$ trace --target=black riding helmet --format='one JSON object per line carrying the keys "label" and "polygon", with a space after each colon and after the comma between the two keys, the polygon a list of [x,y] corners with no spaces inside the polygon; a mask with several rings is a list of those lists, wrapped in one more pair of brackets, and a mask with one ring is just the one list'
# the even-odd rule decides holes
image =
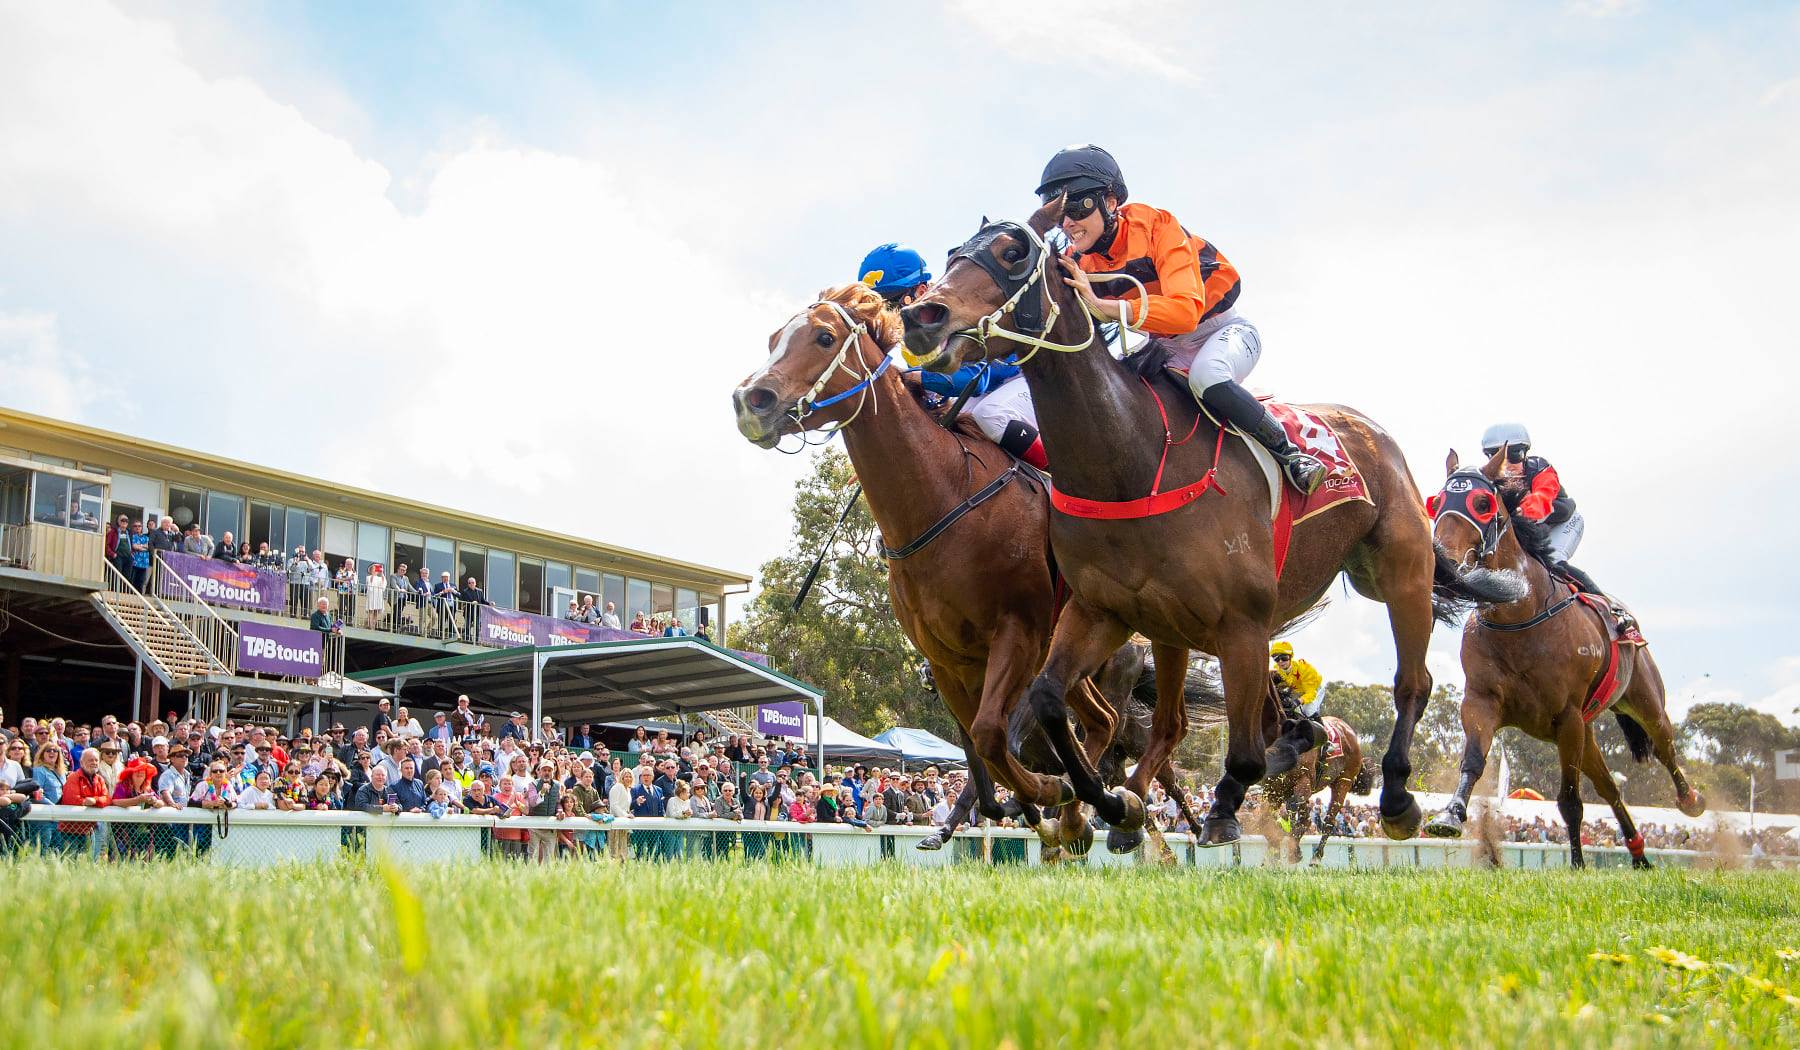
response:
{"label": "black riding helmet", "polygon": [[1074,219],[1083,219],[1097,209],[1104,210],[1105,230],[1095,249],[1103,252],[1111,242],[1115,230],[1116,213],[1105,206],[1105,196],[1112,195],[1120,204],[1128,200],[1128,192],[1119,163],[1104,149],[1091,143],[1064,147],[1052,157],[1044,169],[1037,192],[1044,204],[1066,193],[1065,214]]}

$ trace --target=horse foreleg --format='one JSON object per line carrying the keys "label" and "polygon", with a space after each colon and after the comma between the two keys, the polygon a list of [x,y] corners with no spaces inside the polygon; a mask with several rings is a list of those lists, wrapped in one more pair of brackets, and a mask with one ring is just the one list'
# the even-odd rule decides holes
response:
{"label": "horse foreleg", "polygon": [[[915,848],[922,851],[936,851],[950,841],[957,829],[967,821],[976,802],[977,792],[975,783],[966,784],[954,803],[945,824],[935,830],[916,844]],[[971,759],[972,768],[977,760]]]}
{"label": "horse foreleg", "polygon": [[975,753],[986,762],[992,775],[1011,789],[1021,800],[1047,807],[1058,806],[1067,800],[1069,792],[1059,778],[1040,775],[1025,768],[1013,753],[1008,736],[1008,716],[1032,679],[1041,645],[1023,626],[1011,621],[1002,624],[991,639],[985,676],[975,718],[968,731]]}
{"label": "horse foreleg", "polygon": [[1492,696],[1479,692],[1472,692],[1464,697],[1460,710],[1460,717],[1465,739],[1459,782],[1453,797],[1443,810],[1425,829],[1428,836],[1446,838],[1460,837],[1464,824],[1468,819],[1467,806],[1475,785],[1482,775],[1498,722],[1498,705]]}
{"label": "horse foreleg", "polygon": [[1620,827],[1621,840],[1631,855],[1633,868],[1647,869],[1652,866],[1644,854],[1644,842],[1622,800],[1622,796],[1598,747],[1594,734],[1590,731],[1587,735],[1582,760],[1583,771],[1603,801],[1610,806]]}
{"label": "horse foreleg", "polygon": [[1141,798],[1146,795],[1150,776],[1163,770],[1175,748],[1185,737],[1188,728],[1185,688],[1190,653],[1185,647],[1154,644],[1152,649],[1156,672],[1157,699],[1150,731],[1143,754],[1125,786]]}
{"label": "horse foreleg", "polygon": [[1237,814],[1248,788],[1263,778],[1266,766],[1262,721],[1267,694],[1268,628],[1241,621],[1220,634],[1220,668],[1226,700],[1228,731],[1225,771],[1215,789],[1214,802],[1204,824],[1199,844],[1214,847],[1235,842],[1241,837],[1241,826]]}
{"label": "horse foreleg", "polygon": [[[1353,776],[1346,772],[1350,764],[1348,760],[1351,753],[1347,748],[1345,756],[1346,771],[1331,783],[1331,800],[1325,813],[1319,841],[1315,845],[1311,859],[1312,864],[1319,864],[1324,856],[1325,847],[1348,796]],[[1357,755],[1356,767],[1360,767],[1360,755]]]}
{"label": "horse foreleg", "polygon": [[1585,866],[1580,838],[1582,826],[1583,804],[1580,796],[1579,785],[1584,752],[1590,737],[1587,724],[1582,721],[1579,712],[1569,708],[1563,714],[1555,730],[1562,781],[1557,800],[1558,808],[1568,828],[1571,868],[1581,868]]}
{"label": "horse foreleg", "polygon": [[[1082,748],[1077,745],[1071,728],[1066,694],[1069,684],[1090,677],[1123,642],[1130,632],[1116,618],[1094,611],[1078,600],[1066,607],[1056,630],[1044,668],[1031,685],[1027,695],[1031,711],[1066,771],[1076,797],[1096,808],[1105,821],[1116,826],[1129,816],[1127,801],[1108,792]],[[1034,800],[1046,805],[1063,804],[1068,799],[1039,797]],[[1143,821],[1141,800],[1135,814],[1138,825]]]}
{"label": "horse foreleg", "polygon": [[1431,547],[1427,541],[1417,557],[1396,558],[1382,568],[1380,585],[1387,602],[1397,659],[1394,695],[1396,722],[1382,762],[1383,777],[1379,809],[1385,835],[1392,839],[1408,839],[1417,834],[1424,815],[1406,785],[1411,775],[1410,749],[1415,727],[1423,714],[1433,685],[1425,660],[1433,624],[1430,589],[1433,572]]}

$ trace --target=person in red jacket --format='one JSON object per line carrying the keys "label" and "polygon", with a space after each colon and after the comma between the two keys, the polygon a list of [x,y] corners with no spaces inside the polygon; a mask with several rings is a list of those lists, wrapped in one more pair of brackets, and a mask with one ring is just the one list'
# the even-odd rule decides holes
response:
{"label": "person in red jacket", "polygon": [[1549,568],[1587,593],[1606,598],[1626,626],[1633,624],[1629,612],[1597,585],[1588,574],[1570,563],[1585,534],[1585,521],[1574,500],[1563,486],[1558,472],[1543,456],[1531,455],[1531,435],[1521,423],[1501,423],[1488,427],[1482,438],[1483,453],[1491,458],[1504,447],[1507,455],[1501,478],[1510,490],[1520,493],[1513,511],[1522,519],[1545,526],[1549,543]]}
{"label": "person in red jacket", "polygon": [[1107,151],[1091,144],[1059,150],[1043,171],[1037,193],[1044,203],[1064,199],[1062,227],[1071,253],[1061,259],[1067,281],[1095,316],[1150,335],[1171,349],[1170,368],[1187,373],[1190,390],[1215,417],[1231,424],[1266,447],[1281,464],[1289,482],[1304,494],[1316,491],[1329,473],[1321,461],[1296,447],[1270,411],[1241,385],[1261,357],[1260,337],[1254,325],[1236,309],[1242,285],[1237,271],[1214,245],[1188,232],[1173,214],[1129,199],[1121,168]]}

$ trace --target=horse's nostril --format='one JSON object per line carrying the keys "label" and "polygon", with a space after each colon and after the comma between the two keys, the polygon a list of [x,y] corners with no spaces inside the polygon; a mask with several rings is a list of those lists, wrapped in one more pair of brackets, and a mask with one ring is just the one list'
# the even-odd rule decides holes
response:
{"label": "horse's nostril", "polygon": [[949,313],[948,308],[938,302],[916,304],[909,308],[907,319],[919,326],[928,328],[940,325],[947,321]]}
{"label": "horse's nostril", "polygon": [[745,402],[752,411],[759,413],[765,413],[774,407],[778,399],[774,392],[765,387],[752,388],[745,396]]}

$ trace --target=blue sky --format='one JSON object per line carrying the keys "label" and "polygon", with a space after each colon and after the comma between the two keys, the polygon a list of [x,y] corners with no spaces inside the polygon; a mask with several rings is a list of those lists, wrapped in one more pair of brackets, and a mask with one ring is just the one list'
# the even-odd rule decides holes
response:
{"label": "blue sky", "polygon": [[[1795,391],[1791,248],[1800,212],[1800,14],[1793,5],[1681,5],[1630,2],[1226,8],[1092,1],[891,5],[0,3],[0,348],[5,403],[699,560],[750,568],[785,545],[787,489],[802,465],[747,447],[731,428],[726,393],[764,354],[763,339],[821,286],[847,278],[866,246],[898,237],[938,259],[985,214],[1021,215],[1046,155],[1067,141],[1100,140],[1124,161],[1135,197],[1171,209],[1235,260],[1268,351],[1252,383],[1289,397],[1355,404],[1399,435],[1422,486],[1431,488],[1449,444],[1470,454],[1486,421],[1525,419],[1590,519],[1580,562],[1640,609],[1677,702],[1735,696],[1790,717],[1800,703],[1799,574],[1785,559],[1754,556],[1800,507],[1791,486],[1769,484]],[[1381,609],[1348,597],[1301,639],[1330,677],[1384,680],[1393,670]],[[451,443],[416,421],[428,404],[485,439]],[[1432,660],[1440,679],[1457,680],[1454,638],[1441,631]],[[259,400],[220,397],[251,383]]]}

